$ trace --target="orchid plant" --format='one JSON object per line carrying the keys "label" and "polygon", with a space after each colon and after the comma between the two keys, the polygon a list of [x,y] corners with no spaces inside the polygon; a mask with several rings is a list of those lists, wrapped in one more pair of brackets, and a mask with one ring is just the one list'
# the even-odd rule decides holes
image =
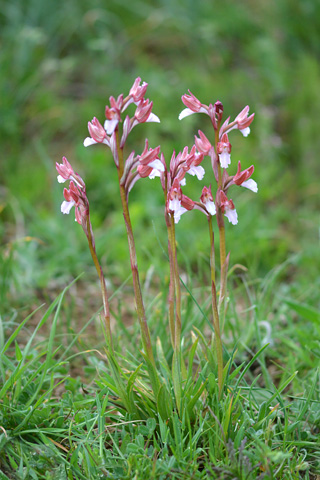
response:
{"label": "orchid plant", "polygon": [[[219,397],[223,391],[224,366],[223,361],[222,328],[224,322],[229,258],[226,252],[225,229],[224,216],[233,225],[238,224],[238,216],[232,199],[229,194],[229,189],[235,185],[245,187],[257,193],[257,184],[251,177],[254,170],[253,166],[242,171],[240,161],[235,175],[228,174],[231,164],[231,145],[228,135],[233,130],[238,130],[246,137],[250,132],[250,126],[254,118],[254,114],[249,115],[249,106],[245,107],[232,122],[229,116],[222,124],[223,114],[223,104],[219,101],[208,105],[201,103],[190,91],[181,98],[186,108],[179,115],[179,120],[196,113],[203,113],[209,117],[213,128],[212,141],[200,129],[191,148],[186,147],[177,154],[173,152],[170,161],[166,161],[164,154],[160,152],[160,146],[150,148],[147,138],[141,155],[126,151],[126,144],[129,134],[137,125],[147,122],[160,122],[159,118],[152,112],[153,102],[145,98],[148,84],[137,78],[126,97],[122,94],[116,99],[111,96],[109,105],[105,108],[106,119],[103,126],[95,116],[88,124],[89,135],[84,141],[85,147],[100,143],[110,150],[118,173],[119,190],[128,242],[137,316],[140,324],[143,353],[156,403],[158,402],[163,383],[156,364],[140,283],[135,243],[129,208],[129,193],[139,179],[159,177],[164,196],[165,207],[164,212],[168,238],[168,253],[170,268],[170,280],[168,296],[168,312],[170,336],[173,349],[173,385],[178,413],[181,408],[182,385],[186,375],[186,368],[181,350],[181,289],[176,246],[175,229],[183,214],[194,209],[201,211],[207,218],[209,228],[212,317],[214,333],[214,349],[218,375]],[[100,280],[103,302],[103,310],[106,329],[107,351],[108,359],[125,406],[129,409],[129,400],[125,398],[119,379],[119,369],[115,359],[110,322],[110,310],[105,279],[96,252],[93,232],[90,219],[89,204],[84,181],[73,169],[67,159],[63,157],[62,164],[56,163],[59,183],[69,181],[69,188],[63,189],[64,200],[61,206],[61,212],[68,215],[75,206],[75,219],[82,227],[88,241],[90,251]],[[186,184],[186,174],[193,175],[202,180],[205,174],[204,157],[210,157],[212,172],[208,186],[204,186],[198,200],[190,198],[183,193],[182,189]],[[213,219],[216,218],[219,235],[220,267],[220,284],[217,288]],[[126,111],[132,103],[135,107],[134,115],[130,116]]]}

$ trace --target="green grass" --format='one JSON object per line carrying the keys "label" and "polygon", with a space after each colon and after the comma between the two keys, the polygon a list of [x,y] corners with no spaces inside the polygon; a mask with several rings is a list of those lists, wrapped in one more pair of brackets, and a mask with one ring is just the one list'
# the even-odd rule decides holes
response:
{"label": "green grass", "polygon": [[[320,472],[319,359],[320,355],[319,166],[320,135],[319,3],[315,0],[271,2],[141,1],[126,5],[116,0],[73,0],[52,2],[39,0],[0,0],[0,133],[2,150],[0,171],[0,479],[170,479],[200,478],[243,479],[316,479]],[[139,181],[131,194],[131,213],[138,249],[138,256],[157,365],[166,388],[161,391],[167,411],[156,412],[155,400],[148,392],[147,374],[138,347],[140,339],[134,311],[127,246],[119,203],[113,160],[99,146],[86,149],[81,145],[87,134],[87,123],[96,114],[102,122],[107,98],[127,90],[137,75],[149,83],[148,94],[162,123],[139,126],[130,139],[130,146],[139,154],[147,136],[153,148],[160,143],[167,158],[191,142],[199,127],[206,132],[207,125],[194,115],[181,123],[176,119],[183,106],[179,98],[189,89],[206,103],[219,99],[234,117],[246,103],[257,114],[248,139],[234,139],[232,154],[234,166],[239,159],[244,169],[254,163],[260,193],[242,192],[233,198],[239,215],[239,226],[227,230],[227,249],[231,251],[231,266],[240,264],[229,277],[229,301],[224,332],[224,361],[230,360],[224,397],[217,401],[216,368],[207,343],[210,339],[209,264],[206,226],[198,211],[182,218],[177,229],[178,253],[183,283],[183,352],[188,366],[193,356],[194,369],[189,369],[188,383],[182,387],[182,414],[177,414],[171,370],[172,353],[168,336],[166,299],[169,273],[166,256],[166,240],[161,190],[155,181]],[[121,380],[126,383],[136,371],[136,382],[130,381],[127,410],[119,398],[119,389],[110,376],[98,313],[101,306],[99,287],[84,236],[71,219],[60,216],[61,186],[57,184],[54,164],[65,154],[86,181],[98,253],[113,297],[111,303]],[[198,199],[202,186],[190,178],[186,194]],[[203,185],[213,180],[206,176]]]}
{"label": "green grass", "polygon": [[[186,383],[182,387],[182,407],[180,416],[174,407],[175,401],[170,365],[170,348],[164,319],[154,307],[150,322],[151,332],[158,334],[157,363],[167,389],[162,391],[159,411],[153,407],[152,395],[147,388],[147,372],[135,347],[138,336],[138,326],[131,327],[129,344],[125,334],[119,333],[119,349],[127,348],[126,356],[120,359],[122,381],[129,378],[139,365],[136,378],[128,383],[128,406],[123,402],[123,398],[109,371],[102,341],[96,340],[94,348],[83,350],[86,332],[92,336],[94,317],[81,329],[74,331],[71,324],[75,314],[69,307],[70,322],[66,343],[63,311],[72,287],[67,287],[44,312],[44,305],[33,315],[41,317],[35,325],[31,316],[14,328],[9,318],[1,321],[1,442],[0,465],[6,478],[93,478],[137,479],[148,478],[249,478],[284,479],[313,478],[320,469],[319,461],[320,447],[318,431],[320,427],[318,353],[315,348],[303,347],[303,333],[296,327],[292,309],[305,317],[310,337],[316,338],[319,329],[318,314],[311,307],[276,296],[272,305],[274,317],[270,345],[259,346],[259,335],[254,337],[257,342],[247,342],[248,314],[264,311],[268,288],[274,290],[277,285],[276,275],[272,275],[272,285],[261,284],[255,304],[232,317],[225,330],[226,340],[238,330],[236,352],[231,339],[225,350],[225,360],[230,360],[225,370],[227,387],[222,398],[218,401],[218,386],[216,382],[216,367],[210,346],[202,333],[207,326],[204,317],[193,326],[194,336],[185,335],[184,354],[190,369]],[[187,318],[196,319],[199,307],[193,299]],[[262,334],[258,317],[250,321],[251,327]],[[281,332],[286,321],[286,336]],[[236,307],[231,299],[230,309]]]}

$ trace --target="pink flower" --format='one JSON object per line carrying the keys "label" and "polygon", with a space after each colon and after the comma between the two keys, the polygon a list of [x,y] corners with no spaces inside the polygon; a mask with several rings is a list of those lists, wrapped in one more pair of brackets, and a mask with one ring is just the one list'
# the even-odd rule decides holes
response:
{"label": "pink flower", "polygon": [[233,182],[234,184],[242,186],[249,189],[255,193],[258,191],[257,183],[252,179],[249,179],[251,176],[254,170],[254,166],[253,165],[243,171],[241,171],[241,164],[239,160],[238,165],[238,170],[236,174],[233,178]]}
{"label": "pink flower", "polygon": [[212,147],[211,143],[210,142],[202,131],[199,130],[198,133],[200,138],[199,139],[196,135],[195,138],[195,144],[199,152],[200,152],[205,155],[208,155],[210,150]]}
{"label": "pink flower", "polygon": [[249,106],[246,106],[238,115],[235,119],[238,128],[245,137],[249,135],[250,131],[249,127],[252,122],[254,118],[254,113],[249,116],[248,115],[249,110]]}
{"label": "pink flower", "polygon": [[200,199],[201,202],[205,207],[208,213],[212,216],[216,214],[216,208],[214,200],[212,195],[211,188],[211,184],[209,188],[205,186],[202,191],[202,193]]}
{"label": "pink flower", "polygon": [[225,216],[228,218],[229,222],[235,225],[238,223],[238,218],[233,201],[231,199],[229,200],[225,194],[221,189],[219,192],[219,199],[220,207]]}
{"label": "pink flower", "polygon": [[239,129],[242,134],[246,137],[248,136],[250,132],[250,128],[249,127],[251,124],[253,120],[255,115],[254,113],[249,116],[248,115],[249,110],[249,106],[246,106],[238,115],[235,119],[234,121],[229,124],[230,117],[225,121],[220,130],[220,137],[234,129]]}
{"label": "pink flower", "polygon": [[227,168],[231,161],[230,155],[231,151],[231,144],[230,144],[228,139],[228,135],[225,133],[217,144],[217,152],[219,156],[219,158],[220,164],[222,168]]}
{"label": "pink flower", "polygon": [[70,179],[74,174],[74,172],[72,167],[65,156],[62,159],[63,163],[61,164],[60,165],[57,161],[56,164],[56,169],[58,173],[59,174],[57,178],[59,183],[64,183],[65,181]]}
{"label": "pink flower", "polygon": [[115,130],[121,118],[121,114],[123,107],[123,94],[122,94],[118,96],[117,101],[112,95],[109,99],[110,103],[110,107],[108,106],[105,107],[105,115],[107,120],[106,120],[104,124],[104,128],[106,131],[108,135],[113,135],[112,134]]}
{"label": "pink flower", "polygon": [[168,193],[167,209],[170,214],[174,216],[174,223],[178,223],[182,214],[188,211],[193,209],[195,204],[190,198],[182,194],[182,192],[179,181],[177,178],[174,181],[172,186]]}
{"label": "pink flower", "polygon": [[198,180],[202,180],[205,174],[205,172],[204,168],[200,165],[199,166],[200,163],[203,159],[203,154],[196,154],[194,158],[186,162],[187,168],[186,174],[187,173],[198,178]]}
{"label": "pink flower", "polygon": [[200,181],[203,177],[206,172],[200,164],[205,156],[201,153],[197,153],[195,144],[191,149],[189,154],[187,145],[175,158],[175,153],[174,151],[170,163],[170,174],[172,179],[177,178],[182,186],[185,184],[185,174],[188,173],[193,176],[197,176]]}
{"label": "pink flower", "polygon": [[131,89],[130,90],[129,94],[132,98],[134,102],[139,102],[140,100],[144,98],[148,85],[146,82],[142,82],[144,83],[140,86],[141,78],[139,77],[137,77]]}
{"label": "pink flower", "polygon": [[75,172],[74,171],[71,165],[65,157],[62,158],[63,163],[61,164],[60,165],[57,161],[56,164],[56,169],[59,175],[58,175],[57,179],[59,183],[63,183],[67,181],[68,180],[73,180],[80,188],[84,188],[85,184],[81,177]]}
{"label": "pink flower", "polygon": [[144,100],[143,98],[139,103],[136,110],[134,117],[134,122],[133,120],[132,128],[139,123],[150,122],[155,122],[160,123],[160,119],[154,114],[152,113],[153,101],[149,102],[149,99]]}
{"label": "pink flower", "polygon": [[88,202],[84,191],[80,191],[78,187],[71,181],[68,189],[64,188],[63,194],[65,199],[61,205],[61,212],[64,214],[69,214],[73,206],[75,206],[75,220],[81,225],[85,226],[85,221],[88,214]]}
{"label": "pink flower", "polygon": [[144,178],[148,176],[152,179],[159,175],[160,178],[161,172],[165,172],[165,167],[159,158],[160,146],[159,146],[154,149],[148,147],[148,141],[146,138],[144,150],[140,156],[138,156],[139,164],[137,169],[141,177]]}
{"label": "pink flower", "polygon": [[189,95],[185,94],[181,97],[182,101],[187,108],[183,110],[182,111],[179,115],[179,120],[181,120],[187,116],[188,116],[194,113],[208,113],[207,110],[208,107],[204,105],[192,94],[190,90],[189,91]]}
{"label": "pink flower", "polygon": [[84,145],[85,147],[98,143],[103,143],[109,146],[110,146],[110,140],[106,133],[105,129],[102,126],[96,117],[94,117],[92,121],[88,123],[88,129],[91,137],[87,137],[84,141]]}

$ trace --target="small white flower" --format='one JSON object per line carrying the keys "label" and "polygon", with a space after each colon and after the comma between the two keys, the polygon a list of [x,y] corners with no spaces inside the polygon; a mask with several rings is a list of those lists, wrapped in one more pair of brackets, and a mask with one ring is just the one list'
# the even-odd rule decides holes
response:
{"label": "small white flower", "polygon": [[67,181],[68,179],[63,178],[60,174],[59,176],[58,174],[57,179],[59,183],[63,183]]}

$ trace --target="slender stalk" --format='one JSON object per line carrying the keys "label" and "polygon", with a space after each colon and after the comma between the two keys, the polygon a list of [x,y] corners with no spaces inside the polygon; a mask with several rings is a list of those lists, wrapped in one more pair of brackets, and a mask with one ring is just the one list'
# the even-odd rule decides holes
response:
{"label": "slender stalk", "polygon": [[100,280],[103,303],[104,316],[107,334],[107,338],[109,346],[113,353],[113,346],[111,330],[110,321],[110,311],[107,291],[106,284],[103,272],[96,253],[95,246],[89,214],[89,212],[86,219],[87,226],[86,230],[86,234],[91,255],[98,274]]}
{"label": "slender stalk", "polygon": [[[216,214],[219,231],[219,239],[220,261],[220,279],[226,278],[226,274],[225,269],[227,268],[226,261],[226,249],[225,232],[224,219],[223,214],[220,207],[219,207]],[[221,288],[223,282],[220,282],[219,304],[219,308],[220,316],[224,314],[224,302],[226,290],[226,283],[223,284],[223,288]],[[222,170],[220,164],[217,158],[218,176],[218,191],[222,186]],[[221,121],[219,119],[217,127],[215,131],[215,152],[217,152],[217,145],[219,141],[219,135],[220,125]]]}
{"label": "slender stalk", "polygon": [[123,214],[126,228],[128,241],[131,267],[133,279],[133,283],[136,309],[140,325],[143,345],[144,349],[149,360],[155,369],[155,362],[153,354],[149,329],[147,323],[144,305],[142,295],[138,269],[135,244],[129,211],[125,187],[121,182],[124,169],[123,150],[121,147],[120,149],[119,134],[117,130],[116,132],[118,156],[119,160],[118,171],[119,184],[121,201],[123,210]]}
{"label": "slender stalk", "polygon": [[223,353],[221,336],[220,327],[219,315],[217,305],[217,296],[215,282],[215,274],[214,241],[214,236],[212,226],[212,218],[211,215],[208,219],[210,242],[210,249],[211,253],[210,258],[211,282],[212,302],[213,324],[215,332],[215,342],[217,358],[218,370],[218,375],[219,397],[221,396],[223,387]]}
{"label": "slender stalk", "polygon": [[214,240],[214,236],[212,222],[212,215],[208,216],[209,229],[210,245],[210,267],[211,275],[211,279],[215,284],[215,259]]}
{"label": "slender stalk", "polygon": [[174,220],[173,216],[170,216],[171,224],[169,230],[169,238],[170,244],[172,251],[173,269],[175,290],[176,298],[176,308],[174,340],[174,347],[176,352],[180,351],[181,335],[181,289],[177,258],[176,242],[175,233],[175,227]]}
{"label": "slender stalk", "polygon": [[168,235],[168,250],[170,270],[170,278],[168,298],[169,318],[169,325],[171,341],[173,348],[175,344],[175,315],[174,311],[175,289],[174,264],[173,253],[172,251],[170,230],[171,226],[171,220],[169,215],[165,212],[165,217]]}

